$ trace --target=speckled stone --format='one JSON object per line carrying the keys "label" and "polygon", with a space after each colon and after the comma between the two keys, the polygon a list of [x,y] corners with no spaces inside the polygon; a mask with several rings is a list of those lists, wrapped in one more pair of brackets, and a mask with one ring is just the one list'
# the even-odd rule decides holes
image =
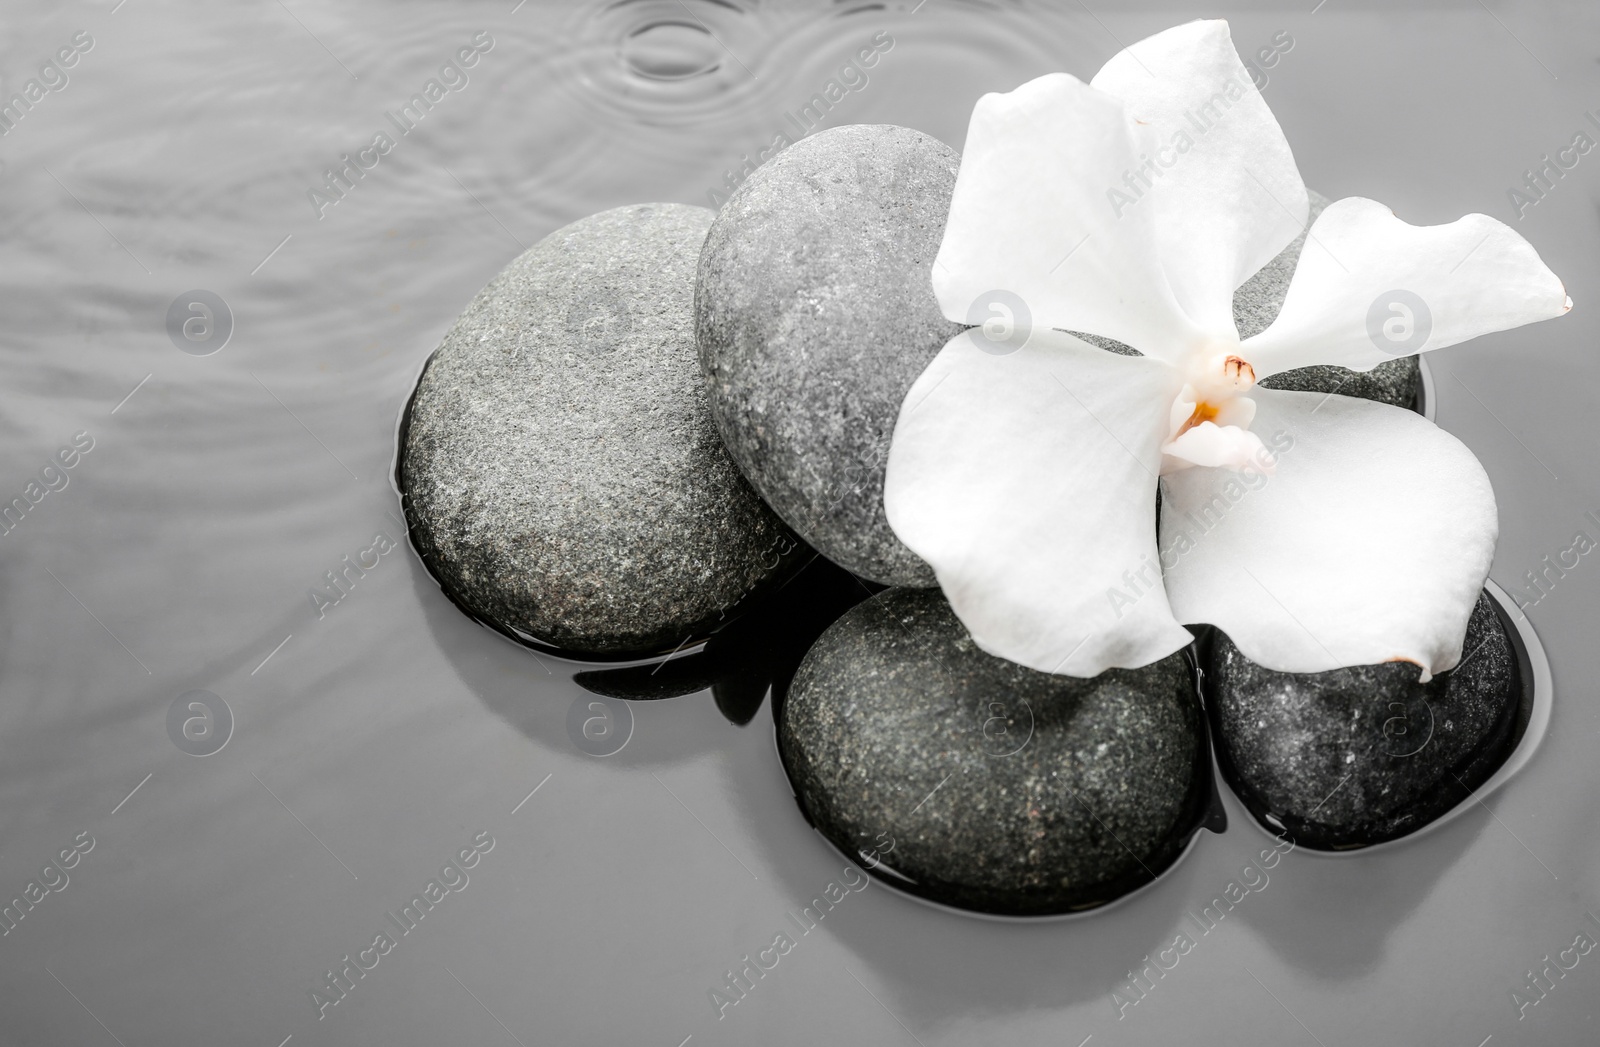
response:
{"label": "speckled stone", "polygon": [[1268,815],[1306,846],[1339,849],[1368,845],[1412,833],[1461,802],[1502,763],[1519,728],[1520,676],[1516,653],[1490,596],[1483,594],[1470,617],[1462,664],[1422,685],[1415,664],[1387,663],[1305,674],[1277,673],[1251,663],[1221,632],[1215,633],[1209,658],[1209,707],[1222,769],[1242,801],[1275,832]]}
{"label": "speckled stone", "polygon": [[[1261,387],[1324,393],[1333,393],[1378,401],[1409,409],[1416,405],[1421,387],[1420,368],[1416,356],[1388,360],[1366,373],[1335,365],[1317,365],[1286,371],[1262,380]],[[1234,317],[1241,340],[1262,332],[1276,319],[1284,300],[1307,235],[1303,231],[1289,246],[1236,290],[1233,301]],[[1140,355],[1126,345],[1100,336],[1079,334],[1087,340],[1103,348],[1126,355]],[[1311,190],[1308,227],[1331,201]]]}
{"label": "speckled stone", "polygon": [[413,539],[433,574],[467,611],[491,624],[579,654],[619,655],[668,649],[702,632],[778,570],[795,540],[751,489],[721,446],[693,349],[692,305],[695,265],[714,213],[702,207],[651,203],[608,210],[557,230],[517,258],[478,295],[446,336],[419,381],[404,432],[400,474]]}
{"label": "speckled stone", "polygon": [[1089,681],[1040,673],[980,652],[937,590],[890,589],[853,608],[825,632],[802,661],[779,715],[779,749],[803,810],[816,828],[841,851],[909,891],[941,903],[984,912],[1015,915],[1058,913],[1103,904],[1147,882],[1177,858],[1211,790],[1202,719],[1188,662],[1182,652],[1138,671],[1110,670]]}
{"label": "speckled stone", "polygon": [[889,125],[847,125],[821,131],[788,147],[755,171],[723,205],[700,258],[696,316],[699,351],[715,417],[728,449],[762,497],[814,548],[844,568],[882,584],[933,586],[933,571],[898,540],[887,522],[881,500],[889,441],[906,392],[945,343],[963,328],[942,318],[931,288],[931,266],[939,248],[959,161],[957,152],[921,132]]}

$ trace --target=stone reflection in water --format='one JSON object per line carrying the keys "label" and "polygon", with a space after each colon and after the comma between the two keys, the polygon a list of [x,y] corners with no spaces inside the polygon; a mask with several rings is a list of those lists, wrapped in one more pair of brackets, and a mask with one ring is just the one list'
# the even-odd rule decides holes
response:
{"label": "stone reflection in water", "polygon": [[720,710],[730,722],[742,726],[752,721],[770,687],[776,706],[781,705],[798,665],[817,637],[848,608],[868,598],[875,589],[810,550],[803,550],[810,559],[787,585],[752,606],[750,610],[714,633],[700,652],[643,665],[579,672],[573,680],[594,694],[630,700],[654,700],[677,697],[710,688]]}

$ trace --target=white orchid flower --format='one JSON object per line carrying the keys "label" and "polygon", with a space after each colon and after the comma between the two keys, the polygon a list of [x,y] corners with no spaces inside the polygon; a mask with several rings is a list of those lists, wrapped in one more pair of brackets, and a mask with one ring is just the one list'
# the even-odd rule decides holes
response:
{"label": "white orchid flower", "polygon": [[[1224,21],[1198,21],[1162,32],[1115,55],[1089,84],[1055,73],[977,101],[932,282],[944,316],[979,326],[950,340],[906,395],[893,436],[883,499],[895,533],[933,568],[953,608],[983,650],[1037,670],[1080,676],[1151,663],[1191,642],[1183,623],[1217,625],[1255,662],[1276,671],[1310,672],[1397,659],[1419,664],[1423,680],[1458,663],[1467,621],[1487,575],[1499,526],[1487,474],[1464,444],[1413,412],[1363,399],[1259,388],[1257,380],[1310,363],[1359,369],[1561,314],[1571,307],[1562,284],[1527,242],[1502,223],[1476,213],[1442,226],[1413,227],[1374,201],[1353,197],[1328,205],[1311,228],[1279,316],[1266,330],[1241,342],[1232,315],[1233,292],[1304,230],[1309,198],[1283,134],[1238,57]],[[1110,353],[1064,331],[1101,335],[1139,349],[1141,357]],[[1164,487],[1158,547],[1156,485]]]}

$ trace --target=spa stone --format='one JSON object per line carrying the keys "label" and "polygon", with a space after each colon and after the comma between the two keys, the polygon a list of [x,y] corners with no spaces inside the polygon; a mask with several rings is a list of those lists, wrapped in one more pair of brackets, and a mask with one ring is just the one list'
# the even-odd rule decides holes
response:
{"label": "spa stone", "polygon": [[692,308],[695,266],[714,213],[702,207],[652,203],[609,210],[556,230],[510,263],[475,299],[445,337],[419,380],[403,435],[400,475],[413,541],[437,580],[468,612],[491,625],[577,654],[618,655],[664,651],[702,633],[787,565],[798,543],[762,503],[721,446],[695,355]]}
{"label": "spa stone", "polygon": [[1315,673],[1280,673],[1253,664],[1220,630],[1214,635],[1209,660],[1209,707],[1223,773],[1248,808],[1274,832],[1284,827],[1302,845],[1324,849],[1345,849],[1387,841],[1415,831],[1463,801],[1499,767],[1515,741],[1522,691],[1517,656],[1491,597],[1483,593],[1470,618],[1460,665],[1422,684],[1415,664],[1390,662]]}
{"label": "spa stone", "polygon": [[981,652],[937,590],[890,589],[853,608],[822,635],[803,660],[779,715],[779,750],[802,808],[816,829],[846,855],[889,882],[938,903],[989,913],[1017,915],[1060,913],[1101,905],[1149,881],[1174,861],[1198,824],[1212,785],[1201,712],[1189,663],[1183,651],[1139,670],[1111,670],[1088,680],[1033,671]]}
{"label": "spa stone", "polygon": [[697,344],[714,415],[729,451],[759,493],[804,540],[840,566],[881,584],[932,586],[936,581],[929,567],[899,541],[886,520],[882,499],[884,471],[895,422],[906,392],[945,343],[963,328],[942,317],[931,287],[931,266],[939,248],[959,162],[958,153],[923,133],[891,125],[847,125],[821,131],[788,147],[757,169],[726,202],[713,225],[700,258],[696,310]]}

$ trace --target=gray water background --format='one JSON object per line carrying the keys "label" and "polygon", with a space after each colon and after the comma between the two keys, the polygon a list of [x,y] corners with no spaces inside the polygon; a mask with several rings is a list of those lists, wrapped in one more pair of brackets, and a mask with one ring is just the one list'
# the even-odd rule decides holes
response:
{"label": "gray water background", "polygon": [[[1409,846],[1355,859],[1292,853],[1208,935],[1192,921],[1270,842],[1228,797],[1232,825],[1127,904],[1081,920],[1019,925],[936,911],[876,885],[848,897],[720,1020],[706,995],[844,871],[792,805],[764,710],[749,727],[729,726],[706,693],[635,706],[628,745],[603,759],[581,751],[568,730],[573,667],[517,648],[457,613],[405,547],[389,478],[396,418],[422,362],[472,295],[523,247],[569,221],[610,206],[656,200],[698,203],[880,32],[895,44],[826,121],[908,124],[960,148],[973,100],[1055,69],[1087,77],[1121,45],[1202,13],[1228,16],[1241,51],[1293,34],[1265,89],[1308,183],[1332,197],[1370,195],[1419,224],[1480,210],[1515,225],[1565,280],[1577,306],[1567,318],[1431,355],[1440,423],[1470,444],[1495,481],[1503,526],[1493,576],[1510,590],[1583,531],[1600,537],[1594,410],[1600,155],[1585,157],[1519,220],[1506,192],[1600,111],[1600,21],[1591,5],[1518,3],[1173,5],[1089,3],[658,3],[187,2],[8,3],[0,18],[0,94],[8,97],[81,30],[94,44],[1,143],[0,501],[19,496],[78,432],[94,445],[0,542],[0,897],[14,898],[77,838],[95,842],[0,944],[0,1044],[17,1044],[740,1044],[1445,1044],[1586,1042],[1600,1001],[1600,953],[1581,959],[1521,1020],[1510,993],[1600,914],[1600,834],[1596,833],[1600,571],[1587,555],[1529,612],[1554,665],[1552,733],[1524,774],[1463,818]],[[455,91],[320,218],[307,192],[483,29],[494,43]],[[320,1019],[311,992],[483,830],[496,841],[453,892]],[[230,341],[208,357],[179,351],[165,321],[170,303],[195,288],[218,294],[234,316]],[[174,700],[197,688],[223,699],[234,721],[221,751],[194,757],[168,731]],[[399,543],[321,618],[307,592],[382,534]],[[1196,943],[1121,1019],[1112,994],[1181,932]]]}

